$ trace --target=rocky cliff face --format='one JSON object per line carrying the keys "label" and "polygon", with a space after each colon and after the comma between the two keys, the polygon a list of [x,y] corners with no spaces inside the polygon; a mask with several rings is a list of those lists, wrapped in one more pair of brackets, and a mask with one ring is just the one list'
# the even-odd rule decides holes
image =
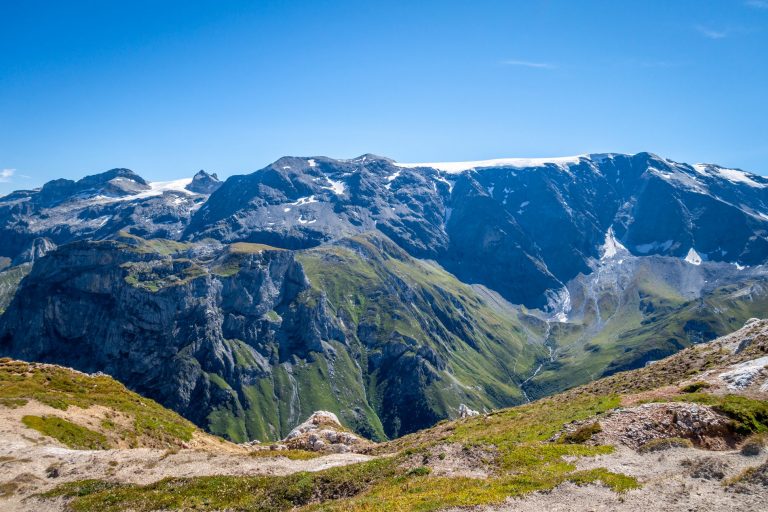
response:
{"label": "rocky cliff face", "polygon": [[[518,358],[521,369],[533,363],[535,350],[502,336],[498,328],[483,321],[475,325],[455,314],[454,307],[488,315],[487,307],[467,289],[468,297],[453,297],[426,282],[396,276],[387,264],[418,265],[392,243],[374,236],[325,251],[300,255],[255,244],[187,244],[144,240],[126,235],[118,241],[80,242],[67,245],[37,261],[0,321],[0,352],[28,360],[65,363],[87,372],[103,371],[214,432],[236,440],[281,438],[305,416],[323,406],[340,412],[346,424],[372,438],[399,435],[434,423],[464,401],[489,407],[523,400],[515,382],[503,382],[510,372],[501,368],[486,370],[489,376],[471,379],[472,364],[479,371],[494,353],[507,361]],[[322,277],[337,279],[354,267],[371,274],[370,304],[350,310],[342,292],[364,298],[366,288],[342,288],[352,283],[342,283],[326,294]],[[471,383],[487,382],[489,390],[479,393],[468,391]],[[380,262],[375,270],[368,268],[370,260]],[[400,308],[398,312],[385,311],[385,307]],[[430,297],[438,291],[446,297]],[[310,268],[311,284],[304,266]],[[452,279],[440,271],[441,279]]]}
{"label": "rocky cliff face", "polygon": [[192,180],[185,188],[185,189],[198,194],[209,195],[217,190],[222,184],[216,173],[210,174],[203,170],[201,170],[194,175]]}
{"label": "rocky cliff face", "polygon": [[274,352],[286,336],[272,316],[279,310],[297,330],[290,343],[298,349],[308,350],[320,335],[333,330],[317,312],[291,304],[307,285],[304,275],[289,252],[269,251],[234,256],[242,267],[237,278],[207,271],[202,262],[166,257],[118,242],[75,243],[38,261],[7,313],[0,346],[28,360],[68,361],[85,371],[104,371],[204,426],[210,425],[212,410],[243,407],[234,390],[245,384],[271,377],[271,359],[280,357]]}

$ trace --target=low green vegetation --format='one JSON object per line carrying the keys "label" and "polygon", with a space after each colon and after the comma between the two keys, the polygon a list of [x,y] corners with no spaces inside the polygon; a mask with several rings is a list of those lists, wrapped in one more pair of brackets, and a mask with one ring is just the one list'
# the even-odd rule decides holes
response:
{"label": "low green vegetation", "polygon": [[[526,400],[518,384],[531,374],[546,351],[540,344],[528,342],[528,333],[518,321],[515,312],[503,311],[437,265],[413,259],[387,238],[379,235],[365,234],[350,238],[336,245],[327,245],[297,254],[313,289],[304,297],[308,305],[316,304],[320,296],[348,329],[347,335],[370,361],[383,361],[374,365],[362,364],[368,401],[375,411],[388,437],[396,437],[433,424],[440,419],[453,416],[462,402],[477,410],[487,410],[519,404]],[[412,397],[407,403],[391,402],[384,404],[385,397]],[[410,410],[414,414],[397,414],[401,410]]]}
{"label": "low green vegetation", "polygon": [[[263,449],[259,450],[250,451],[249,456],[256,458],[269,458],[284,457],[293,460],[308,460],[322,456],[324,453],[296,449],[280,450]],[[338,428],[338,425],[333,427]]]}
{"label": "low green vegetation", "polygon": [[374,483],[395,475],[395,467],[391,460],[382,459],[364,463],[334,468],[314,473],[300,473],[284,476],[233,477],[217,476],[183,479],[166,479],[147,486],[123,485],[91,480],[65,484],[46,494],[45,497],[65,496],[74,498],[69,507],[75,511],[86,511],[117,512],[125,510],[132,510],[137,512],[170,509],[278,511],[289,510],[318,501],[344,498],[362,492]]}
{"label": "low green vegetation", "polygon": [[703,389],[709,388],[710,384],[704,381],[696,381],[698,382],[691,383],[681,387],[681,392],[686,393],[695,393]]}
{"label": "low green vegetation", "polygon": [[243,260],[247,258],[249,255],[256,254],[266,251],[282,251],[283,249],[263,244],[242,242],[237,242],[228,245],[224,254],[218,258],[216,263],[212,268],[212,273],[221,277],[231,277],[237,274],[241,269]]}
{"label": "low green vegetation", "polygon": [[[283,510],[313,510],[336,511],[365,510],[408,510],[431,511],[453,506],[467,506],[500,503],[510,496],[517,496],[533,491],[551,489],[563,482],[570,481],[580,485],[599,482],[620,493],[638,487],[636,479],[599,468],[580,472],[563,456],[591,456],[612,452],[612,447],[556,443],[547,440],[566,423],[583,420],[618,406],[618,396],[592,397],[569,401],[552,398],[537,403],[453,422],[443,422],[435,427],[380,446],[379,450],[392,455],[357,464],[334,468],[314,473],[298,473],[286,476],[232,477],[221,476],[183,479],[168,479],[146,486],[112,484],[93,480],[65,484],[48,493],[47,497],[67,496],[72,510],[108,512],[128,509],[138,511],[169,509],[278,511]],[[485,479],[434,475],[428,464],[430,449],[444,443],[460,443],[467,450],[481,448],[494,455],[488,462],[489,477]],[[414,467],[407,464],[415,455],[427,462]],[[266,452],[280,456],[286,452]]]}
{"label": "low green vegetation", "polygon": [[660,438],[651,440],[641,446],[638,450],[641,453],[648,453],[662,451],[675,448],[692,448],[693,444],[691,440],[677,437],[673,437],[671,438]]}
{"label": "low green vegetation", "polygon": [[749,493],[753,492],[755,485],[764,488],[768,486],[768,462],[765,462],[758,466],[745,469],[738,475],[723,482],[725,486],[737,492],[742,492]]}
{"label": "low green vegetation", "polygon": [[147,254],[157,254],[165,256],[172,256],[189,250],[192,246],[192,244],[159,238],[146,239],[129,233],[125,231],[120,231],[116,237],[117,241],[129,246],[136,252]]}
{"label": "low green vegetation", "polygon": [[73,449],[106,449],[110,447],[106,437],[104,435],[55,416],[46,416],[42,417],[38,416],[27,415],[22,418],[24,425],[52,438]]}
{"label": "low green vegetation", "polygon": [[32,265],[27,263],[10,268],[0,272],[0,315],[2,315],[11,302],[23,278],[30,272]]}
{"label": "low green vegetation", "polygon": [[[67,410],[71,405],[84,409],[94,406],[102,406],[125,418],[124,422],[113,421],[113,427],[106,434],[110,445],[119,442],[133,446],[176,446],[191,439],[195,428],[193,424],[153,401],[128,390],[121,384],[106,375],[88,375],[65,368],[51,365],[34,364],[0,358],[0,403],[20,405],[31,399],[59,410]],[[47,420],[46,425],[51,426],[54,420]]]}
{"label": "low green vegetation", "polygon": [[745,440],[740,449],[741,455],[752,456],[756,456],[762,453],[768,445],[768,434],[764,433],[757,433],[750,436]]}
{"label": "low green vegetation", "polygon": [[28,403],[28,399],[12,398],[0,398],[0,405],[7,408],[14,409],[24,406]]}
{"label": "low green vegetation", "polygon": [[564,435],[560,438],[562,442],[570,444],[581,444],[591,439],[592,436],[602,431],[601,425],[597,422],[593,422],[582,426],[573,432],[570,432]]}
{"label": "low green vegetation", "polygon": [[739,434],[745,435],[768,432],[768,401],[754,399],[739,395],[730,394],[722,396],[704,393],[694,393],[677,397],[675,400],[691,402],[712,406],[716,410],[732,419],[734,431]]}
{"label": "low green vegetation", "polygon": [[228,252],[232,254],[252,254],[261,252],[265,251],[276,250],[284,250],[282,249],[264,244],[254,243],[240,242],[236,242],[231,244],[227,248]]}
{"label": "low green vegetation", "polygon": [[149,262],[134,262],[121,265],[126,272],[125,281],[132,286],[144,289],[154,293],[169,287],[184,285],[201,276],[205,276],[208,272],[204,267],[193,261],[185,258],[166,259]]}

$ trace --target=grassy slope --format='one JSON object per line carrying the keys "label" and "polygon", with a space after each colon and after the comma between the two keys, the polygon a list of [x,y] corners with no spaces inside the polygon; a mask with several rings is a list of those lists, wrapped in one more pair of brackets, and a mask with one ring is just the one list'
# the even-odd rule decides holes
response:
{"label": "grassy slope", "polygon": [[[599,469],[579,472],[564,456],[584,457],[613,451],[611,446],[590,446],[547,441],[566,423],[593,418],[620,405],[627,398],[637,399],[638,393],[664,388],[667,394],[663,399],[710,404],[733,419],[733,430],[742,434],[768,431],[768,402],[735,395],[711,394],[680,385],[705,370],[718,368],[764,355],[768,350],[768,342],[759,340],[742,353],[734,354],[714,344],[692,347],[645,368],[617,374],[533,403],[476,417],[441,423],[436,426],[378,446],[377,452],[390,455],[369,462],[313,473],[300,473],[282,477],[209,477],[185,479],[168,479],[147,486],[121,485],[95,481],[77,482],[61,486],[47,496],[69,496],[72,509],[80,511],[114,511],[126,509],[146,511],[164,508],[255,510],[385,510],[389,511],[408,510],[430,511],[453,506],[466,506],[502,502],[505,498],[533,491],[550,489],[564,481],[572,481],[578,484],[599,481],[618,492],[638,487],[633,478]],[[489,456],[489,478],[432,476],[428,468],[429,460],[439,455],[439,448],[457,443],[467,450],[482,448]],[[670,390],[670,384],[677,384],[679,388]]]}
{"label": "grassy slope", "polygon": [[[431,347],[448,365],[440,380],[424,379],[424,408],[435,412],[433,422],[453,414],[462,402],[479,409],[489,409],[522,402],[523,398],[517,386],[522,374],[529,372],[541,348],[525,344],[523,331],[516,322],[501,315],[480,299],[472,289],[438,267],[412,259],[383,237],[364,235],[352,239],[344,246],[327,246],[297,253],[313,288],[299,298],[311,307],[324,293],[334,314],[343,320],[348,338],[346,345],[329,339],[326,344],[336,353],[330,360],[326,354],[311,352],[304,358],[293,357],[274,367],[272,378],[258,380],[243,390],[248,405],[242,410],[218,410],[211,417],[215,432],[224,433],[233,439],[250,437],[271,438],[286,434],[293,425],[288,421],[306,417],[316,410],[323,409],[337,413],[344,424],[370,438],[381,440],[387,438],[381,421],[391,409],[385,402],[385,394],[394,392],[388,387],[401,385],[396,371],[385,368],[369,373],[367,359],[380,356],[394,343],[410,346],[400,358],[407,360],[421,347]],[[235,350],[240,365],[249,366],[248,350]],[[233,276],[236,272],[229,261],[216,272]],[[358,336],[360,331],[367,332],[365,341]],[[230,340],[234,347],[242,342]]]}
{"label": "grassy slope", "polygon": [[[351,238],[344,246],[326,246],[302,253],[298,257],[305,269],[314,288],[325,294],[336,315],[343,319],[351,337],[359,339],[367,351],[367,357],[378,357],[391,343],[403,343],[413,346],[414,351],[421,347],[430,347],[447,365],[441,379],[426,384],[426,406],[435,411],[439,417],[451,416],[462,402],[478,409],[490,409],[525,401],[517,385],[534,365],[537,356],[541,356],[542,347],[526,343],[526,334],[515,319],[502,315],[492,308],[469,287],[438,267],[409,257],[386,239],[369,234]],[[391,384],[392,375],[384,375],[385,369],[380,368],[367,375],[368,395],[377,412],[382,413],[383,395]]]}
{"label": "grassy slope", "polygon": [[31,269],[31,264],[23,264],[18,266],[12,267],[0,272],[0,316],[10,303],[22,279],[28,274]]}
{"label": "grassy slope", "polygon": [[101,406],[110,410],[115,421],[105,419],[102,425],[102,432],[96,432],[53,415],[45,417],[29,416],[25,418],[24,424],[75,448],[92,447],[105,448],[122,444],[132,446],[179,446],[190,440],[196,428],[191,423],[153,401],[142,397],[128,390],[121,384],[106,375],[92,376],[54,365],[40,365],[0,358],[0,407],[19,407],[33,400],[62,411],[74,406],[85,409],[94,406]]}
{"label": "grassy slope", "polygon": [[[451,422],[382,447],[395,455],[358,464],[312,473],[301,473],[279,477],[209,477],[185,479],[168,479],[147,486],[119,485],[94,480],[62,485],[47,496],[73,496],[73,510],[92,511],[178,509],[289,510],[299,506],[303,510],[435,510],[450,506],[465,506],[503,501],[506,497],[552,488],[566,480],[582,483],[601,481],[618,492],[638,486],[634,479],[604,470],[576,471],[574,465],[563,460],[562,456],[587,456],[610,452],[613,448],[551,443],[544,441],[566,422],[587,417],[615,406],[619,402],[615,396],[599,398],[591,397],[568,403],[554,401],[503,411],[478,419]],[[425,466],[412,467],[409,462],[415,457],[422,460],[430,456],[430,449],[445,443],[460,443],[468,447],[480,445],[494,449],[497,454],[490,464],[494,475],[487,479],[459,477],[434,477]]]}
{"label": "grassy slope", "polygon": [[[765,316],[768,306],[768,296],[757,294],[746,296],[740,291],[752,285],[751,281],[717,288],[702,299],[688,300],[667,283],[646,269],[641,269],[632,285],[623,291],[621,297],[605,296],[601,308],[604,327],[596,333],[588,327],[595,321],[594,309],[588,309],[580,325],[567,324],[557,325],[553,328],[553,339],[559,348],[556,364],[549,364],[530,382],[529,394],[539,398],[616,372],[641,366],[648,360],[657,360],[670,355],[685,347],[735,331],[749,318]],[[699,333],[702,329],[710,334],[703,340]]]}

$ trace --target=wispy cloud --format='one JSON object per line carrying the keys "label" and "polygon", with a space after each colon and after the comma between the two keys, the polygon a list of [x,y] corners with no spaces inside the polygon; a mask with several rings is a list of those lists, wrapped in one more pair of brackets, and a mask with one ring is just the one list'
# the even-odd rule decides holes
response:
{"label": "wispy cloud", "polygon": [[3,169],[1,170],[0,171],[0,183],[3,183],[10,182],[15,172],[15,169]]}
{"label": "wispy cloud", "polygon": [[749,7],[760,9],[768,9],[768,0],[748,0],[744,3]]}
{"label": "wispy cloud", "polygon": [[726,38],[729,34],[729,30],[719,30],[709,27],[701,25],[698,25],[694,28],[703,36],[714,40]]}
{"label": "wispy cloud", "polygon": [[507,59],[509,60],[504,60],[500,63],[506,66],[514,66],[531,68],[542,69],[554,69],[558,67],[550,63],[523,60]]}

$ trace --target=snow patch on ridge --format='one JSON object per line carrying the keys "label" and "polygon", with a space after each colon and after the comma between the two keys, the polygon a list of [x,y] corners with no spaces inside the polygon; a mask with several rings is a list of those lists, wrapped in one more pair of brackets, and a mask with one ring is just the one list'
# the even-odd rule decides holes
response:
{"label": "snow patch on ridge", "polygon": [[299,206],[312,203],[319,202],[315,197],[313,194],[312,196],[304,197],[299,198],[296,202],[290,203],[295,206]]}
{"label": "snow patch on ridge", "polygon": [[742,184],[756,188],[764,188],[768,185],[755,181],[749,173],[736,169],[725,168],[712,164],[697,163],[692,165],[693,169],[700,174],[707,176],[712,176],[727,180],[733,183]]}
{"label": "snow patch on ridge", "polygon": [[588,155],[576,155],[576,156],[545,158],[507,158],[473,161],[451,162],[415,163],[401,163],[393,162],[395,166],[406,168],[413,168],[424,167],[436,169],[449,174],[456,174],[473,169],[500,167],[527,168],[534,167],[543,167],[549,164],[553,164],[565,170],[570,164],[577,164],[583,159],[589,159]]}
{"label": "snow patch on ridge", "polygon": [[331,186],[320,187],[322,188],[330,190],[337,195],[343,195],[345,190],[345,185],[343,182],[330,179],[331,178],[326,178],[330,185]]}
{"label": "snow patch on ridge", "polygon": [[606,234],[605,241],[601,249],[602,253],[601,260],[609,259],[615,256],[619,253],[628,253],[628,250],[616,239],[612,226],[610,226]]}
{"label": "snow patch on ridge", "polygon": [[701,264],[702,260],[701,256],[697,253],[693,247],[689,249],[689,250],[684,260],[689,263],[697,266]]}
{"label": "snow patch on ridge", "polygon": [[[176,180],[151,182],[149,183],[150,189],[134,194],[119,197],[115,197],[100,195],[93,197],[89,201],[93,203],[102,204],[114,202],[129,201],[159,196],[163,195],[166,192],[178,192],[190,196],[197,195],[185,188],[193,181],[193,178],[185,178]],[[115,179],[109,181],[117,181],[117,177]],[[122,181],[129,181],[124,179]]]}
{"label": "snow patch on ridge", "polygon": [[398,170],[385,178],[387,182],[384,186],[388,191],[389,189],[390,191],[392,182],[400,176],[402,171]]}

